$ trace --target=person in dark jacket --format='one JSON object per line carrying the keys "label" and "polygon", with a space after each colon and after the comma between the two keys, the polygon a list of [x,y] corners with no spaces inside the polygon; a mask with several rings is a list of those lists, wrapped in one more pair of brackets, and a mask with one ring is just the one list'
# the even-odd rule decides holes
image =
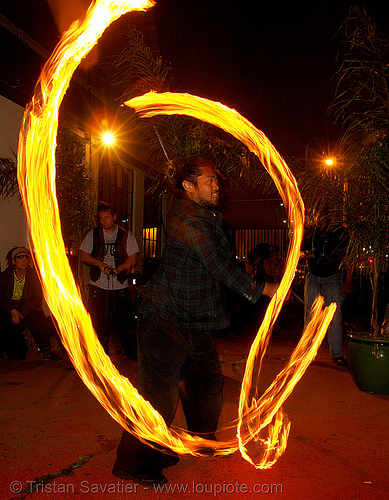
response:
{"label": "person in dark jacket", "polygon": [[[262,294],[273,295],[277,286],[256,281],[237,264],[221,226],[221,218],[218,209],[220,192],[218,176],[211,161],[200,158],[191,158],[177,167],[174,177],[181,196],[168,220],[166,244],[161,264],[149,282],[144,300],[141,307],[138,328],[138,391],[163,416],[168,426],[172,422],[180,396],[189,431],[209,439],[214,439],[222,406],[223,377],[218,354],[213,338],[213,331],[228,327],[229,321],[226,308],[225,293],[226,286],[254,304]],[[166,483],[167,479],[162,472],[164,468],[178,462],[178,458],[158,451],[142,443],[129,432],[124,431],[118,449],[113,471],[114,476],[148,485]]]}
{"label": "person in dark jacket", "polygon": [[352,272],[348,269],[344,271],[341,267],[342,259],[346,249],[347,234],[343,228],[331,231],[324,227],[315,227],[310,235],[309,231],[306,238],[306,253],[304,257],[308,265],[308,272],[305,278],[304,288],[305,316],[305,326],[309,321],[314,300],[320,295],[325,299],[325,307],[332,303],[336,303],[337,307],[327,331],[327,339],[333,363],[339,366],[347,366],[347,361],[344,357],[343,348],[343,336],[342,305],[346,295],[351,291]]}
{"label": "person in dark jacket", "polygon": [[1,330],[0,334],[1,352],[10,359],[26,359],[28,348],[23,332],[29,330],[45,360],[59,361],[63,359],[55,353],[51,352],[49,332],[45,314],[42,309],[42,291],[39,279],[35,270],[30,264],[31,255],[26,247],[16,247],[9,252],[10,265],[0,275],[0,320]]}

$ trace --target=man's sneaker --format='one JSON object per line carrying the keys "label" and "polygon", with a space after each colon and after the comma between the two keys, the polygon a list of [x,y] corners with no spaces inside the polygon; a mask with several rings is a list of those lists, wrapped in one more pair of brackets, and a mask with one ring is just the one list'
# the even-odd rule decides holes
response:
{"label": "man's sneaker", "polygon": [[347,366],[347,362],[345,358],[342,356],[340,357],[333,357],[332,359],[333,363],[334,363],[338,366],[345,367]]}
{"label": "man's sneaker", "polygon": [[63,358],[59,356],[55,353],[51,351],[48,352],[44,353],[43,354],[43,360],[49,360],[53,361],[58,362],[63,360]]}
{"label": "man's sneaker", "polygon": [[137,484],[140,484],[144,486],[162,485],[167,483],[167,478],[159,471],[145,470],[139,469],[135,469],[130,472],[125,471],[121,470],[114,466],[112,472],[113,475],[121,479],[126,480],[130,480]]}

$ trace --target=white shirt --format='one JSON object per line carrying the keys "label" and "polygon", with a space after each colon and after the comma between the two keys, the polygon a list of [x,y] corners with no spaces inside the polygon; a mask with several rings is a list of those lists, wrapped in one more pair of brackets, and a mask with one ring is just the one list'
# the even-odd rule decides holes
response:
{"label": "white shirt", "polygon": [[[90,283],[97,287],[107,290],[116,290],[128,288],[128,282],[127,278],[123,284],[119,282],[116,276],[108,276],[102,272],[100,278],[94,282],[90,280]],[[105,243],[106,255],[104,259],[104,263],[109,266],[114,268],[115,266],[113,251],[114,244],[117,238],[118,228],[113,232],[109,234],[104,228],[103,231],[104,239]],[[129,230],[126,245],[126,250],[128,257],[139,252],[138,244],[132,233]],[[80,250],[84,251],[89,254],[91,254],[93,249],[93,230],[89,230],[80,247]]]}

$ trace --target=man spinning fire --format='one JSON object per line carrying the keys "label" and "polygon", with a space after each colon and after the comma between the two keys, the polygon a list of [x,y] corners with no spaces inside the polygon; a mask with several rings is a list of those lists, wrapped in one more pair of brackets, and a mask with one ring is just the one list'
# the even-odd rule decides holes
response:
{"label": "man spinning fire", "polygon": [[[212,331],[227,328],[229,321],[226,308],[224,289],[228,287],[254,304],[262,294],[272,297],[279,285],[255,281],[237,265],[221,225],[221,217],[218,211],[220,193],[219,180],[212,161],[202,158],[191,158],[172,165],[169,177],[177,197],[167,223],[167,239],[161,265],[148,284],[146,295],[141,307],[138,326],[138,354],[139,366],[138,391],[162,416],[168,425],[172,423],[180,396],[189,431],[208,439],[214,439],[222,406],[223,375]],[[180,462],[178,457],[155,449],[141,442],[125,429],[117,451],[117,459],[112,470],[115,476],[145,485],[162,484],[168,482],[162,469]]]}

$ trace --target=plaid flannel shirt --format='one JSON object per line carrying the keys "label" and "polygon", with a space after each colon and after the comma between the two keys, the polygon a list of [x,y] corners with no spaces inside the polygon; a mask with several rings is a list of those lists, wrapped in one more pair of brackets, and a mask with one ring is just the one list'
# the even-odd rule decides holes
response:
{"label": "plaid flannel shirt", "polygon": [[265,284],[256,282],[237,265],[226,237],[221,227],[221,220],[215,212],[185,198],[178,203],[167,224],[167,240],[161,265],[149,282],[145,299],[141,309],[145,313],[155,309],[162,318],[174,321],[183,328],[196,331],[222,329],[229,325],[225,299],[225,286],[254,303],[259,299]]}

